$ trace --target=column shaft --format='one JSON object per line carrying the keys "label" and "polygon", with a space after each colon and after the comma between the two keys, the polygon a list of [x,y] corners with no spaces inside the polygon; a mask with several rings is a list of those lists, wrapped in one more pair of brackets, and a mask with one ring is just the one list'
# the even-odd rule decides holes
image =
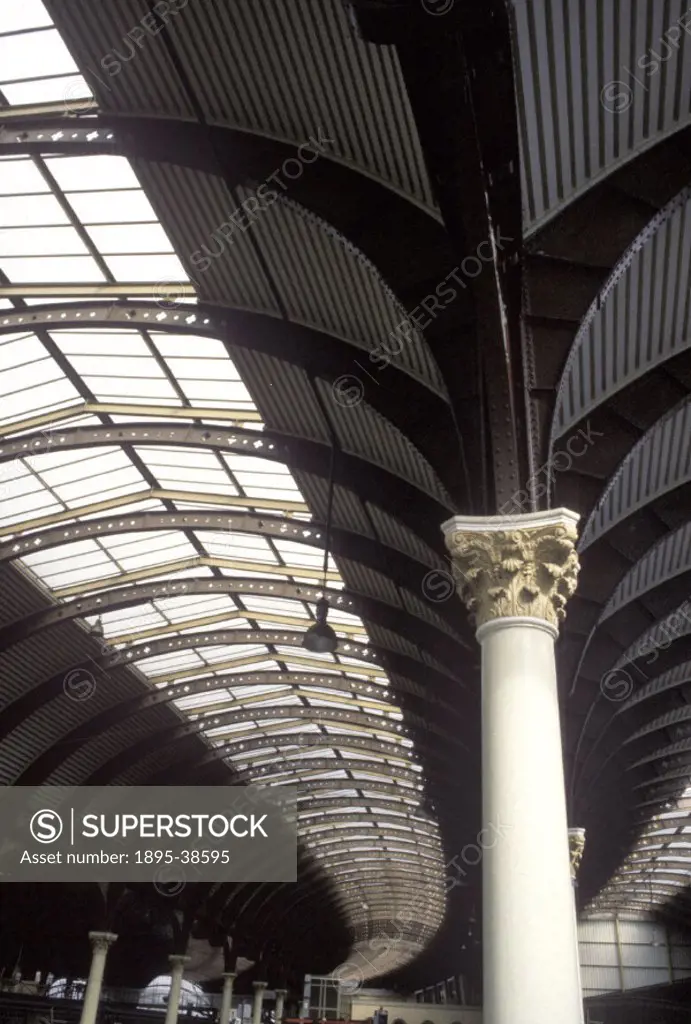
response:
{"label": "column shaft", "polygon": [[484,1024],[578,1024],[583,1020],[568,839],[559,708],[554,653],[554,630],[545,622],[498,618],[477,631],[483,648],[482,669],[483,806],[484,826],[492,828],[496,840],[485,848],[483,867],[484,961]]}
{"label": "column shaft", "polygon": [[95,1024],[97,1016],[108,949],[110,945],[118,937],[113,934],[105,932],[93,932],[88,935],[92,943],[92,957],[80,1020],[80,1024]]}
{"label": "column shaft", "polygon": [[287,991],[282,989],[276,989],[275,1020],[276,1024],[280,1024],[284,1013],[284,1004]]}
{"label": "column shaft", "polygon": [[171,982],[166,1011],[165,1024],[176,1024],[178,1016],[179,1007],[184,969],[185,964],[189,961],[189,957],[178,955],[173,955],[168,958],[171,965]]}
{"label": "column shaft", "polygon": [[483,842],[484,1024],[581,1024],[583,1017],[569,852],[559,706],[554,645],[568,600],[576,589],[578,570],[576,514],[565,509],[514,516],[456,517],[443,526],[454,567],[459,592],[474,617],[482,650],[482,745],[483,835],[489,834],[492,840]]}
{"label": "column shaft", "polygon": [[254,989],[254,993],[252,1017],[252,1024],[261,1024],[261,1020],[263,1001],[263,994],[267,984],[263,982],[254,982],[253,985]]}
{"label": "column shaft", "polygon": [[231,1018],[233,989],[234,981],[236,977],[236,973],[224,973],[223,977],[224,981],[221,1006],[219,1014],[219,1024],[229,1024]]}

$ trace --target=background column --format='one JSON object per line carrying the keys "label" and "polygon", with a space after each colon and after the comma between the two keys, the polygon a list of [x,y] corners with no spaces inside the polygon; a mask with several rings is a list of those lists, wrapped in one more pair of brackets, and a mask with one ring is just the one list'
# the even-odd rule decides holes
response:
{"label": "background column", "polygon": [[180,954],[173,954],[168,957],[171,967],[171,982],[165,1019],[165,1024],[176,1024],[177,1020],[182,986],[184,967],[190,960],[188,956]]}
{"label": "background column", "polygon": [[219,1024],[229,1024],[231,1016],[233,989],[234,981],[237,977],[236,973],[230,972],[224,972],[223,977],[224,981],[222,993],[222,999],[219,1017]]}
{"label": "background column", "polygon": [[563,762],[554,644],[567,600],[575,590],[578,566],[575,548],[577,515],[566,510],[520,516],[477,518],[456,517],[443,527],[453,559],[459,591],[475,618],[482,655],[482,750],[483,834],[490,837],[483,843],[484,1024],[581,1024],[583,1016],[568,839]]}
{"label": "background column", "polygon": [[92,944],[92,957],[89,975],[84,996],[81,1018],[81,1024],[95,1024],[97,1017],[106,960],[108,950],[111,944],[116,941],[117,935],[107,932],[95,932],[89,932],[89,938]]}
{"label": "background column", "polygon": [[254,994],[252,1018],[252,1024],[260,1024],[262,1011],[263,997],[263,993],[267,986],[267,983],[263,981],[254,981],[253,984],[254,990]]}
{"label": "background column", "polygon": [[282,1018],[284,1013],[284,1008],[285,998],[287,994],[287,989],[276,989],[275,1019],[276,1024],[280,1024]]}

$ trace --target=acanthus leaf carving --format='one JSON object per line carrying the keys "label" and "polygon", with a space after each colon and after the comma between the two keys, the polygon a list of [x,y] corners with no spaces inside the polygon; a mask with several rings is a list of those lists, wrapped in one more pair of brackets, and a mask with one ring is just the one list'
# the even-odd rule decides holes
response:
{"label": "acanthus leaf carving", "polygon": [[542,526],[522,529],[494,530],[464,530],[452,533],[447,538],[447,545],[452,556],[458,591],[478,626],[497,618],[523,616],[544,619],[556,627],[564,619],[566,603],[576,589],[579,564],[576,548],[577,534],[574,523],[553,523]]}

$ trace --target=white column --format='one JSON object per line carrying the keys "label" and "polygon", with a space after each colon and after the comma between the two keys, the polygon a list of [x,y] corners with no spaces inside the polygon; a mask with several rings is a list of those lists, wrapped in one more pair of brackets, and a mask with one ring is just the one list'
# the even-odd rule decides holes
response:
{"label": "white column", "polygon": [[260,1024],[262,1011],[263,997],[264,990],[266,989],[267,983],[263,981],[253,981],[254,993],[252,1015],[252,1024]]}
{"label": "white column", "polygon": [[229,1024],[231,1016],[234,979],[237,977],[236,973],[226,971],[223,975],[224,982],[223,986],[221,1006],[219,1016],[219,1024]]}
{"label": "white column", "polygon": [[180,954],[173,954],[168,957],[171,967],[171,982],[166,1011],[165,1024],[176,1024],[177,1020],[181,993],[183,976],[185,964],[190,961],[190,957]]}
{"label": "white column", "polygon": [[578,872],[585,848],[586,830],[578,827],[573,827],[568,830],[571,874],[573,893],[573,915],[578,955],[579,986],[582,991],[582,973],[580,961],[580,952],[578,922],[577,893],[578,885]]}
{"label": "white column", "polygon": [[116,941],[117,935],[107,932],[95,932],[89,932],[89,938],[92,944],[92,957],[89,975],[85,992],[81,1016],[81,1024],[95,1024],[97,1015],[106,961],[108,950],[111,944]]}
{"label": "white column", "polygon": [[443,527],[454,564],[459,591],[475,618],[482,655],[482,736],[483,850],[484,1024],[581,1024],[583,1016],[568,839],[563,762],[554,644],[567,600],[575,590],[579,562],[575,550],[577,515],[563,509],[546,513],[482,518],[455,517]]}
{"label": "white column", "polygon": [[287,989],[276,989],[275,1020],[276,1024],[279,1024],[283,1017],[285,998],[287,994]]}

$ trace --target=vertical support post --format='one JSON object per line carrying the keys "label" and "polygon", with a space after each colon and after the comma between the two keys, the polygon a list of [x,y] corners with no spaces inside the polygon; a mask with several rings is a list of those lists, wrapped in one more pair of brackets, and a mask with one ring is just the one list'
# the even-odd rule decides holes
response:
{"label": "vertical support post", "polygon": [[168,957],[171,967],[171,984],[169,993],[165,1019],[165,1024],[176,1024],[178,1016],[184,969],[185,964],[189,962],[190,958],[181,954],[173,954]]}
{"label": "vertical support post", "polygon": [[107,932],[94,931],[88,933],[92,946],[92,957],[89,975],[85,992],[80,1024],[95,1024],[97,1017],[108,949],[117,939],[117,935]]}
{"label": "vertical support post", "polygon": [[223,975],[223,985],[221,1006],[219,1014],[219,1024],[229,1024],[231,1016],[232,1007],[233,985],[237,975],[233,972],[225,972]]}
{"label": "vertical support post", "polygon": [[475,619],[482,655],[482,739],[483,833],[491,836],[483,845],[484,1023],[498,1024],[583,1024],[583,1012],[569,851],[560,718],[554,645],[567,601],[575,590],[578,571],[576,513],[562,509],[516,516],[456,517],[443,525],[447,546],[452,556],[458,589]]}
{"label": "vertical support post", "polygon": [[287,989],[276,989],[275,1020],[275,1024],[280,1024],[284,1014],[285,999],[287,995]]}
{"label": "vertical support post", "polygon": [[615,915],[614,919],[615,937],[617,956],[617,961],[620,984],[620,988],[622,992],[626,992],[625,974],[620,932],[618,915]]}
{"label": "vertical support post", "polygon": [[263,993],[267,986],[267,983],[263,981],[253,981],[254,995],[252,1017],[252,1024],[261,1024],[261,1019],[263,1000]]}

